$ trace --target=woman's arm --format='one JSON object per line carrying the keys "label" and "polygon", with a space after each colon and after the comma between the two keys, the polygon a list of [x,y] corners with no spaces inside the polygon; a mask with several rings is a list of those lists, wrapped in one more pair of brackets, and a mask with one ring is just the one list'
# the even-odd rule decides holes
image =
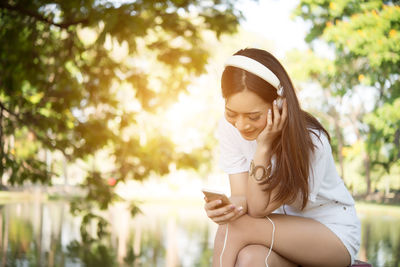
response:
{"label": "woman's arm", "polygon": [[[248,176],[248,172],[241,172],[243,173],[234,174],[230,174],[229,177],[231,191],[231,195],[230,199],[233,204],[237,207],[243,207],[243,212],[241,215],[247,213],[247,205],[246,192]],[[240,216],[236,217],[237,218]]]}
{"label": "woman's arm", "polygon": [[[270,192],[263,191],[263,186],[258,184],[258,183],[253,177],[249,177],[247,184],[247,192],[246,192],[248,208],[248,214],[253,217],[264,217],[268,215],[278,208],[281,204],[273,200],[276,189]],[[259,146],[254,156],[253,160],[255,165],[261,165],[266,167],[266,162],[270,162],[270,156],[268,152],[268,148]]]}
{"label": "woman's arm", "polygon": [[[282,114],[280,113],[275,100],[273,103],[273,111],[270,109],[268,113],[267,124],[264,130],[259,135],[257,138],[257,149],[253,158],[254,164],[255,166],[260,165],[267,169],[271,162],[271,158],[272,156],[270,152],[271,145],[273,141],[281,132],[285,121],[287,117],[287,103],[285,98],[283,105]],[[257,181],[253,177],[249,177],[247,184],[247,190],[246,194],[247,198],[248,210],[249,215],[256,217],[264,217],[268,215],[283,204],[282,203],[273,201],[278,188],[268,192],[263,191],[263,185],[259,185]]]}
{"label": "woman's arm", "polygon": [[[280,206],[282,204],[275,202],[270,202],[269,200],[270,194],[262,190],[262,186],[259,185],[256,180],[249,176],[249,172],[242,172],[244,173],[233,174],[229,175],[229,178],[231,190],[231,195],[230,199],[233,204],[237,207],[243,207],[243,213],[231,219],[236,219],[242,215],[247,213],[253,217],[265,217]],[[257,165],[265,164],[268,158],[268,156],[260,151],[257,151],[255,155],[254,160],[255,164]],[[273,195],[271,195],[271,199],[273,199]],[[271,192],[274,194],[275,190]]]}

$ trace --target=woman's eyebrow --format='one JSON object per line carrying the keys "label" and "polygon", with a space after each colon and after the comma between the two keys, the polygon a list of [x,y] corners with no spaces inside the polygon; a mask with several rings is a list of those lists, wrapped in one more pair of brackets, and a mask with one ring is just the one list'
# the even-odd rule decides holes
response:
{"label": "woman's eyebrow", "polygon": [[[256,112],[247,112],[242,114],[251,115],[262,113],[258,111]],[[239,113],[235,111],[230,109],[226,106],[224,107],[229,111],[235,113]]]}

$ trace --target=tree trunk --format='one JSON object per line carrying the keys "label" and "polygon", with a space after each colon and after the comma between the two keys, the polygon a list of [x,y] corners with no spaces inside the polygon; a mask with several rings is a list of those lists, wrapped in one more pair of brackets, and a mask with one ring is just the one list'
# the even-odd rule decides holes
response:
{"label": "tree trunk", "polygon": [[370,168],[370,157],[368,153],[366,152],[364,152],[364,158],[365,174],[365,178],[367,186],[366,195],[370,195],[371,193],[371,185]]}
{"label": "tree trunk", "polygon": [[342,134],[340,130],[339,119],[339,117],[336,111],[333,112],[334,116],[334,125],[337,138],[338,142],[338,152],[337,154],[339,162],[340,168],[340,173],[343,180],[344,180],[344,163],[342,151],[343,149],[343,139]]}
{"label": "tree trunk", "polygon": [[9,248],[8,249],[9,236],[8,238],[9,232],[9,213],[6,205],[5,211],[4,209],[2,213],[3,214],[2,216],[4,223],[3,229],[0,229],[0,231],[4,231],[2,246],[4,246],[0,249],[2,249],[1,254],[2,254],[1,265],[2,267],[6,267],[7,265],[7,252]]}
{"label": "tree trunk", "polygon": [[3,108],[0,108],[0,190],[2,189],[3,181],[2,183],[5,166],[3,164],[4,153],[3,136]]}

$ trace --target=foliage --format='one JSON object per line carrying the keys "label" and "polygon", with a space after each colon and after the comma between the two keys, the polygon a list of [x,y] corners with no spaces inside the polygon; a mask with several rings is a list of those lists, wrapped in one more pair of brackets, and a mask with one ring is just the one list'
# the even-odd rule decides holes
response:
{"label": "foliage", "polygon": [[[376,0],[366,2],[349,0],[331,1],[303,0],[297,8],[295,14],[312,23],[312,27],[305,40],[311,42],[318,39],[327,42],[334,50],[336,55],[335,62],[342,72],[346,70],[346,78],[354,83],[376,86],[378,90],[382,90],[381,95],[383,101],[399,96],[400,86],[397,78],[400,68],[399,60],[400,44],[400,8],[398,1],[380,1]],[[381,86],[386,83],[385,87]]]}
{"label": "foliage", "polygon": [[368,137],[371,142],[368,143],[368,148],[375,157],[374,161],[378,164],[380,164],[384,167],[385,171],[389,173],[392,165],[400,162],[400,111],[400,98],[398,98],[391,104],[387,103],[380,107],[373,113],[366,115],[364,120],[372,129],[369,134]]}
{"label": "foliage", "polygon": [[89,267],[102,266],[118,266],[117,262],[116,262],[114,254],[107,244],[104,244],[99,241],[95,241],[89,242],[85,241],[81,243],[77,241],[74,241],[67,245],[68,254],[67,255],[73,259],[81,261],[84,265]]}
{"label": "foliage", "polygon": [[[161,175],[168,173],[171,161],[181,168],[197,168],[210,154],[208,147],[192,153],[176,152],[172,142],[155,128],[149,133],[141,131],[142,125],[136,120],[140,113],[159,111],[175,100],[179,93],[185,91],[192,78],[204,72],[209,54],[202,40],[202,31],[212,31],[218,36],[234,33],[242,15],[234,6],[235,0],[189,1],[155,1],[151,0],[123,2],[84,0],[58,1],[36,0],[8,0],[0,3],[0,179],[7,177],[10,184],[22,184],[28,181],[50,184],[54,174],[47,158],[48,152],[61,151],[68,162],[88,160],[96,156],[96,152],[107,150],[114,169],[106,173],[95,169],[89,170],[83,184],[88,193],[84,201],[73,203],[74,208],[89,219],[98,218],[90,211],[97,206],[105,210],[113,200],[118,199],[112,187],[105,182],[111,177],[118,183],[131,179],[141,180],[153,173]],[[154,59],[162,72],[146,67],[146,63]],[[127,50],[122,59],[114,54],[115,50],[124,46]],[[131,93],[121,95],[120,89],[128,83]],[[132,214],[139,211],[137,207],[132,206]],[[126,102],[136,105],[137,109],[132,109]]]}
{"label": "foliage", "polygon": [[[388,110],[396,110],[396,103],[400,96],[400,83],[399,79],[400,67],[400,1],[386,1],[378,0],[366,1],[344,0],[335,1],[321,0],[301,0],[293,15],[299,16],[312,24],[305,40],[313,47],[318,42],[324,42],[334,54],[333,67],[334,72],[328,71],[326,75],[319,75],[317,81],[334,95],[349,96],[356,93],[355,87],[374,88],[377,96],[373,104],[372,114],[364,116],[365,110],[356,114],[359,121],[357,127],[368,154],[366,160],[371,160],[371,167],[382,166],[389,172],[391,165],[398,164],[400,146],[396,138],[400,131],[400,121],[398,116]],[[381,123],[387,123],[392,127],[391,131],[387,131],[387,126],[383,127]],[[320,77],[329,77],[320,82]],[[327,84],[334,84],[328,88]],[[366,167],[366,173],[370,169]]]}

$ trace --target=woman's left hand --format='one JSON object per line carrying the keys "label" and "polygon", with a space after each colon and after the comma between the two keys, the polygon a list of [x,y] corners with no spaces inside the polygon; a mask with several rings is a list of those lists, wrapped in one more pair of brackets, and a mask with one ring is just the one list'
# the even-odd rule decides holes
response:
{"label": "woman's left hand", "polygon": [[[286,99],[287,98],[283,99],[282,108],[282,115],[280,112],[275,100],[273,103],[273,108],[268,111],[267,119],[267,123],[265,127],[261,133],[258,136],[256,140],[257,144],[263,146],[270,147],[274,139],[278,136],[282,129],[287,117],[287,103]],[[273,115],[272,117],[272,113],[273,111]]]}
{"label": "woman's left hand", "polygon": [[208,217],[218,224],[222,225],[235,220],[246,213],[247,209],[246,199],[244,196],[240,196],[236,197],[230,197],[231,204],[220,208],[215,208],[219,203],[215,202],[218,200],[209,201],[205,196],[204,200],[206,201],[205,208]]}

